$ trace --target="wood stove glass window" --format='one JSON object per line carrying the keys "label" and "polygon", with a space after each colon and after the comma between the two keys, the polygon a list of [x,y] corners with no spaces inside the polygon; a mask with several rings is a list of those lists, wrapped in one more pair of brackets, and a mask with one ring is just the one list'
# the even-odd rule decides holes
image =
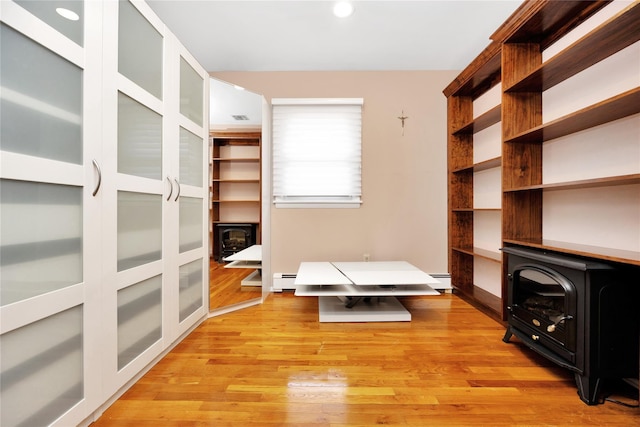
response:
{"label": "wood stove glass window", "polygon": [[561,275],[554,271],[548,271],[542,267],[535,267],[524,267],[514,272],[513,291],[513,299],[514,315],[530,327],[537,329],[540,333],[563,347],[571,349],[574,345],[573,332],[568,332],[571,328],[573,319],[576,293],[573,284]]}

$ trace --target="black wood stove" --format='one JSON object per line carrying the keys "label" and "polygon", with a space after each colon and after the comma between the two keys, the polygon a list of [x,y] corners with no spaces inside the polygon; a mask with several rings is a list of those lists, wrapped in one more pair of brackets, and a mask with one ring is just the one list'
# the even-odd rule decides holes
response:
{"label": "black wood stove", "polygon": [[508,327],[503,340],[508,343],[513,334],[530,348],[553,362],[574,372],[580,398],[589,405],[598,404],[601,384],[604,379],[638,378],[639,316],[637,307],[640,285],[638,277],[634,279],[631,271],[615,265],[538,250],[516,247],[506,247],[502,250],[508,254]]}
{"label": "black wood stove", "polygon": [[256,224],[240,223],[227,223],[223,224],[216,224],[214,232],[217,244],[214,248],[214,259],[219,262],[223,262],[224,258],[256,244]]}

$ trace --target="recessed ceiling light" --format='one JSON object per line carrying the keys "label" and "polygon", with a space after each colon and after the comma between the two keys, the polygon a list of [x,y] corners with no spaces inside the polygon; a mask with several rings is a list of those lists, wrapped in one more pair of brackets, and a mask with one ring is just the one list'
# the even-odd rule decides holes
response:
{"label": "recessed ceiling light", "polygon": [[72,11],[68,9],[59,7],[60,8],[56,8],[56,12],[61,16],[69,20],[74,21],[78,21],[80,17],[77,13]]}
{"label": "recessed ceiling light", "polygon": [[335,16],[342,18],[350,16],[353,13],[354,9],[353,5],[349,2],[343,1],[339,2],[338,2],[334,5],[333,12]]}

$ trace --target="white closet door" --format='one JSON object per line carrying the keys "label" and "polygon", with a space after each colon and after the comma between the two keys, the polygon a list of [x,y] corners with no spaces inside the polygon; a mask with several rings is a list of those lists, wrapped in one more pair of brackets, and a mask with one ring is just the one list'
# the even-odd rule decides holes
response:
{"label": "white closet door", "polygon": [[[99,267],[99,240],[100,194],[98,190],[99,146],[99,119],[91,102],[101,95],[95,90],[100,85],[101,5],[81,2],[2,2],[0,7],[0,123],[0,335],[0,425],[7,427],[21,425],[74,425],[84,419],[99,400],[99,372],[96,368],[98,349],[95,334],[90,333],[99,322]],[[70,21],[55,12],[60,5],[75,14]],[[85,31],[89,27],[97,29],[97,33]]]}
{"label": "white closet door", "polygon": [[170,158],[177,160],[173,166],[180,183],[181,193],[178,199],[177,225],[178,239],[175,251],[178,268],[177,306],[168,308],[172,311],[170,318],[177,318],[176,329],[174,333],[176,337],[188,330],[194,323],[208,312],[208,213],[208,108],[209,78],[206,72],[185,49],[176,43],[175,56],[171,58],[173,69],[179,74],[174,81],[179,81],[179,85],[174,87],[178,109],[175,122],[171,124],[178,143]]}
{"label": "white closet door", "polygon": [[168,196],[174,184],[167,175],[164,165],[165,145],[164,129],[166,118],[165,103],[163,90],[165,45],[164,26],[143,2],[105,2],[105,27],[118,30],[105,32],[104,38],[103,123],[103,195],[104,199],[103,222],[103,339],[103,379],[107,398],[124,385],[157,356],[163,350],[163,288],[165,280],[163,273],[163,261],[166,256],[163,249],[165,212]]}

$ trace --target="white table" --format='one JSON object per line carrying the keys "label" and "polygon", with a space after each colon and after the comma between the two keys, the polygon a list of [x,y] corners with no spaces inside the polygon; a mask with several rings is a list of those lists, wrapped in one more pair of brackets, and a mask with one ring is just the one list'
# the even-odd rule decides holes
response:
{"label": "white table", "polygon": [[433,295],[441,295],[429,285],[440,283],[438,280],[405,261],[388,261],[386,262],[302,262],[295,277],[296,296],[317,296],[319,300],[319,322],[362,322],[411,321],[411,313],[397,300],[396,296]]}
{"label": "white table", "polygon": [[262,252],[261,245],[253,245],[223,259],[231,263],[226,264],[224,268],[253,268],[256,270],[240,282],[242,286],[261,286]]}

